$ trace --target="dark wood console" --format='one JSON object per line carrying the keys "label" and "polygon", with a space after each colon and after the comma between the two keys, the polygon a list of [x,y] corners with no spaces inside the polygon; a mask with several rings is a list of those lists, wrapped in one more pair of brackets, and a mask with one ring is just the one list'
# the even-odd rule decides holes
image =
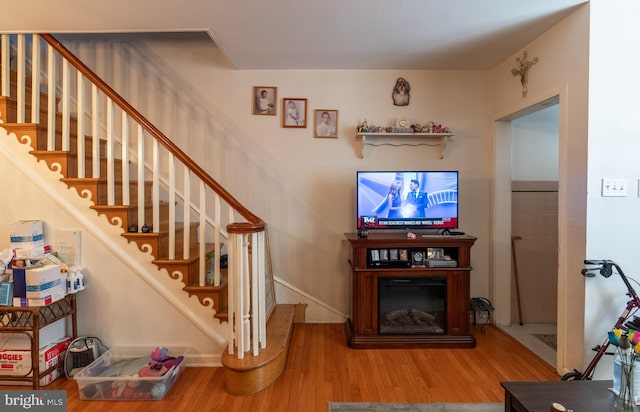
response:
{"label": "dark wood console", "polygon": [[[404,234],[391,234],[377,233],[361,238],[355,233],[345,233],[352,250],[350,262],[352,270],[352,315],[346,322],[347,342],[351,348],[430,348],[434,347],[463,348],[475,347],[475,339],[470,331],[470,312],[469,308],[470,292],[470,250],[477,238],[468,235],[456,236],[417,235],[417,239],[410,239]],[[446,279],[446,291],[443,298],[444,304],[443,326],[435,332],[396,334],[380,333],[379,297],[379,281],[383,278],[396,278],[407,282],[415,278],[424,280],[435,279]]]}

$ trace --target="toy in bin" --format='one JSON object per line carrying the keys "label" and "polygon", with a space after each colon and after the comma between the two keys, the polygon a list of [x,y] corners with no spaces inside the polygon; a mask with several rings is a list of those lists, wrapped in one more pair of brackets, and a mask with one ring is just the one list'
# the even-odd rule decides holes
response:
{"label": "toy in bin", "polygon": [[181,363],[184,357],[183,356],[173,357],[168,356],[168,349],[164,346],[163,348],[155,348],[151,355],[151,362],[139,370],[139,375],[142,377],[155,377],[162,376],[173,367]]}
{"label": "toy in bin", "polygon": [[126,350],[115,348],[107,352],[96,361],[81,371],[76,377],[80,392],[80,399],[119,400],[155,400],[162,399],[177,378],[182,369],[184,356],[171,356],[167,348],[163,347],[158,347],[152,350],[151,355],[137,356],[130,353],[125,355]]}

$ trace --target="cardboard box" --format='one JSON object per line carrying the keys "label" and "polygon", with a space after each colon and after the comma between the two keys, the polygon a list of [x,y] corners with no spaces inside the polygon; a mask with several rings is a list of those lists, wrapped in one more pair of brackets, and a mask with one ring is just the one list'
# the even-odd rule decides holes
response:
{"label": "cardboard box", "polygon": [[24,268],[16,268],[12,269],[14,286],[13,296],[19,298],[44,298],[49,295],[53,296],[66,295],[66,275],[60,273],[60,266],[56,265],[44,265]]}
{"label": "cardboard box", "polygon": [[[48,374],[40,378],[39,384],[42,388],[42,386],[46,386],[64,374],[63,369],[56,369]],[[0,385],[31,386],[31,382],[18,381],[14,381],[0,380],[0,384]],[[0,370],[0,378],[1,380],[1,372]]]}
{"label": "cardboard box", "polygon": [[[38,332],[39,342],[40,347],[46,346],[64,339],[67,335],[68,318],[64,318],[56,321],[43,327],[42,326]],[[5,333],[0,333],[0,349],[30,348],[31,342],[27,335],[23,333]],[[1,319],[2,321],[6,321],[6,319]]]}
{"label": "cardboard box", "polygon": [[62,299],[66,296],[61,294],[54,295],[48,295],[42,298],[25,298],[13,297],[13,307],[34,307],[45,306]]}
{"label": "cardboard box", "polygon": [[[0,380],[3,376],[31,376],[31,370],[32,366],[31,361],[30,339],[23,334],[16,334],[5,341],[0,350]],[[39,365],[40,373],[52,367],[63,363],[65,354],[68,347],[72,340],[70,337],[65,337],[57,341],[44,346],[39,349]],[[58,376],[41,377],[41,383],[48,380],[49,383]]]}
{"label": "cardboard box", "polygon": [[64,297],[66,294],[66,275],[59,275],[58,278],[46,283],[38,285],[26,285],[26,298],[44,298],[47,296],[54,296],[58,297],[60,296]]}
{"label": "cardboard box", "polygon": [[17,259],[30,259],[42,257],[46,254],[51,253],[51,245],[46,245],[42,246],[28,248],[13,248],[14,257]]}
{"label": "cardboard box", "polygon": [[10,224],[10,242],[12,248],[25,248],[27,249],[37,247],[45,247],[44,238],[44,226],[42,220],[22,220]]}

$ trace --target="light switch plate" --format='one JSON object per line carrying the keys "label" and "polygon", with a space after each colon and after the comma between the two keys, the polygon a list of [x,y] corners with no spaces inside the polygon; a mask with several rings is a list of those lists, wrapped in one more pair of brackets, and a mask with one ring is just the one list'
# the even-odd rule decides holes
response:
{"label": "light switch plate", "polygon": [[628,188],[627,179],[621,178],[602,178],[602,197],[626,197]]}

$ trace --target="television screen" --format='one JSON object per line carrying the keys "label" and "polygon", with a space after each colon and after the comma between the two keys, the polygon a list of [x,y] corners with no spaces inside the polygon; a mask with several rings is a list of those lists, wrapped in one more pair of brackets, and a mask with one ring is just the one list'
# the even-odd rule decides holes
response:
{"label": "television screen", "polygon": [[358,171],[356,187],[357,197],[357,229],[453,229],[458,228],[458,171]]}

